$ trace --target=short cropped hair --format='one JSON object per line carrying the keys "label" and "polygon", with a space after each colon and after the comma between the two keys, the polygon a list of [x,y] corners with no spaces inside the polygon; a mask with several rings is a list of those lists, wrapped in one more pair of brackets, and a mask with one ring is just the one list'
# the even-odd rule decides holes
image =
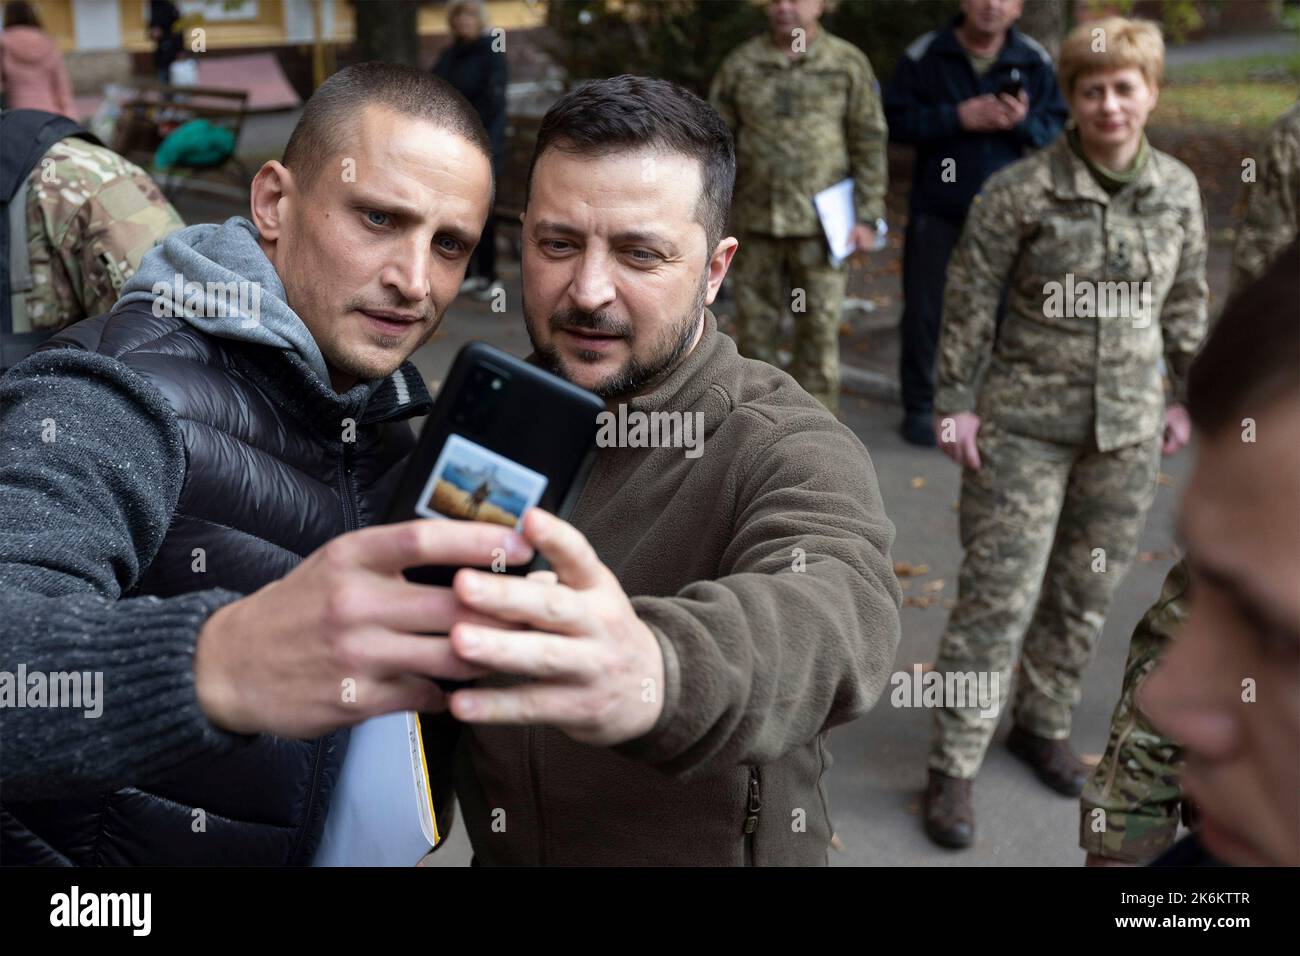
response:
{"label": "short cropped hair", "polygon": [[1257,418],[1262,408],[1284,399],[1300,400],[1300,243],[1293,241],[1259,278],[1231,298],[1191,366],[1188,376],[1188,412],[1197,429],[1208,434],[1240,427],[1243,417]]}
{"label": "short cropped hair", "polygon": [[1112,16],[1079,24],[1067,36],[1061,45],[1058,69],[1059,82],[1067,97],[1073,93],[1074,85],[1080,76],[1089,73],[1135,67],[1140,70],[1149,86],[1157,89],[1163,81],[1165,47],[1159,25],[1151,21]]}
{"label": "short cropped hair", "polygon": [[730,130],[707,102],[685,88],[665,80],[629,75],[584,83],[557,101],[543,118],[528,171],[525,205],[530,195],[533,173],[540,157],[549,149],[580,155],[597,156],[649,147],[682,154],[698,161],[702,169],[702,188],[694,216],[703,225],[710,254],[724,233],[731,202],[736,166],[734,147]]}
{"label": "short cropped hair", "polygon": [[349,66],[329,77],[309,99],[291,135],[283,155],[282,164],[291,170],[303,190],[308,192],[330,159],[348,151],[348,139],[364,106],[376,104],[406,116],[426,121],[464,138],[486,156],[491,157],[490,142],[478,114],[465,98],[448,83],[430,73],[407,65],[372,61]]}

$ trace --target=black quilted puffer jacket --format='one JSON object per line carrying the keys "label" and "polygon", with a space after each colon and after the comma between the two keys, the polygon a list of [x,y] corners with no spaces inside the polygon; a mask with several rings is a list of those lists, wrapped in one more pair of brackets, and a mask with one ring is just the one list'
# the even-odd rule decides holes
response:
{"label": "black quilted puffer jacket", "polygon": [[[331,537],[381,520],[413,438],[408,418],[429,412],[429,398],[418,372],[407,362],[388,378],[335,395],[294,352],[209,336],[180,318],[155,317],[147,303],[135,302],[65,329],[27,362],[38,364],[49,349],[79,349],[120,362],[155,390],[174,414],[184,446],[184,482],[159,549],[121,598],[152,595],[163,598],[214,588],[245,595],[282,576]],[[309,863],[320,837],[332,787],[346,747],[345,732],[309,742],[260,737],[217,753],[201,753],[160,775],[119,790],[53,799],[0,805],[1,853],[5,864],[198,864],[289,865]],[[133,449],[122,448],[122,460],[129,463]]]}

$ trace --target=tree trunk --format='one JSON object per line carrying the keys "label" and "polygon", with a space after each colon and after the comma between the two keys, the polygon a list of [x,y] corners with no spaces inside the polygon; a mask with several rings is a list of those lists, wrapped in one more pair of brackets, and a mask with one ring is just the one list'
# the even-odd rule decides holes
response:
{"label": "tree trunk", "polygon": [[420,0],[353,0],[355,15],[355,53],[358,62],[375,60],[419,66],[418,6]]}
{"label": "tree trunk", "polygon": [[1025,0],[1022,14],[1017,25],[1023,31],[1044,46],[1055,59],[1059,52],[1060,44],[1069,26],[1069,0]]}

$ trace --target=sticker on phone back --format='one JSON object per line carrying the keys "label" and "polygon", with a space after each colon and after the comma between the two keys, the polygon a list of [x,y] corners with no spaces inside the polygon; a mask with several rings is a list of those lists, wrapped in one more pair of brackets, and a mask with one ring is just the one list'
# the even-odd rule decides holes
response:
{"label": "sticker on phone back", "polygon": [[416,513],[426,517],[490,522],[518,529],[526,510],[538,504],[547,486],[546,477],[457,434],[451,434],[446,441],[415,507]]}

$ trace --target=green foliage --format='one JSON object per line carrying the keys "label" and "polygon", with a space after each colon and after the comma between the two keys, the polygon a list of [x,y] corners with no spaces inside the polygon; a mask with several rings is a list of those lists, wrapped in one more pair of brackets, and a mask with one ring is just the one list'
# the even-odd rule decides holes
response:
{"label": "green foliage", "polygon": [[[1198,4],[1197,0],[1162,0],[1160,7],[1160,20],[1166,39],[1174,43],[1181,43],[1190,35],[1204,26],[1205,22],[1198,8],[1203,4]],[[1090,0],[1084,7],[1089,19],[1109,12],[1128,17],[1133,16],[1134,0]],[[1221,5],[1211,2],[1209,6],[1216,7]]]}
{"label": "green foliage", "polygon": [[927,32],[944,26],[961,11],[958,0],[844,0],[823,20],[831,32],[855,44],[865,52],[878,78],[884,83],[890,79],[897,63],[913,40]]}
{"label": "green foliage", "polygon": [[1192,33],[1204,26],[1204,20],[1200,13],[1194,0],[1165,0],[1161,5],[1161,18],[1166,37],[1173,42],[1181,43]]}
{"label": "green foliage", "polygon": [[[762,3],[746,0],[600,0],[554,0],[548,6],[548,24],[556,40],[548,50],[573,81],[629,73],[667,78],[706,96],[710,81],[724,57],[736,46],[767,28]],[[959,10],[959,0],[843,0],[822,19],[826,28],[863,49],[883,83],[887,81],[904,49],[919,35],[946,24]]]}
{"label": "green foliage", "polygon": [[737,44],[762,30],[765,22],[761,8],[745,0],[710,0],[698,3],[693,0],[629,0],[620,4],[603,0],[562,0],[548,4],[548,25],[557,39],[548,52],[564,67],[571,82],[629,73],[666,78],[706,96],[711,78],[724,57]]}

